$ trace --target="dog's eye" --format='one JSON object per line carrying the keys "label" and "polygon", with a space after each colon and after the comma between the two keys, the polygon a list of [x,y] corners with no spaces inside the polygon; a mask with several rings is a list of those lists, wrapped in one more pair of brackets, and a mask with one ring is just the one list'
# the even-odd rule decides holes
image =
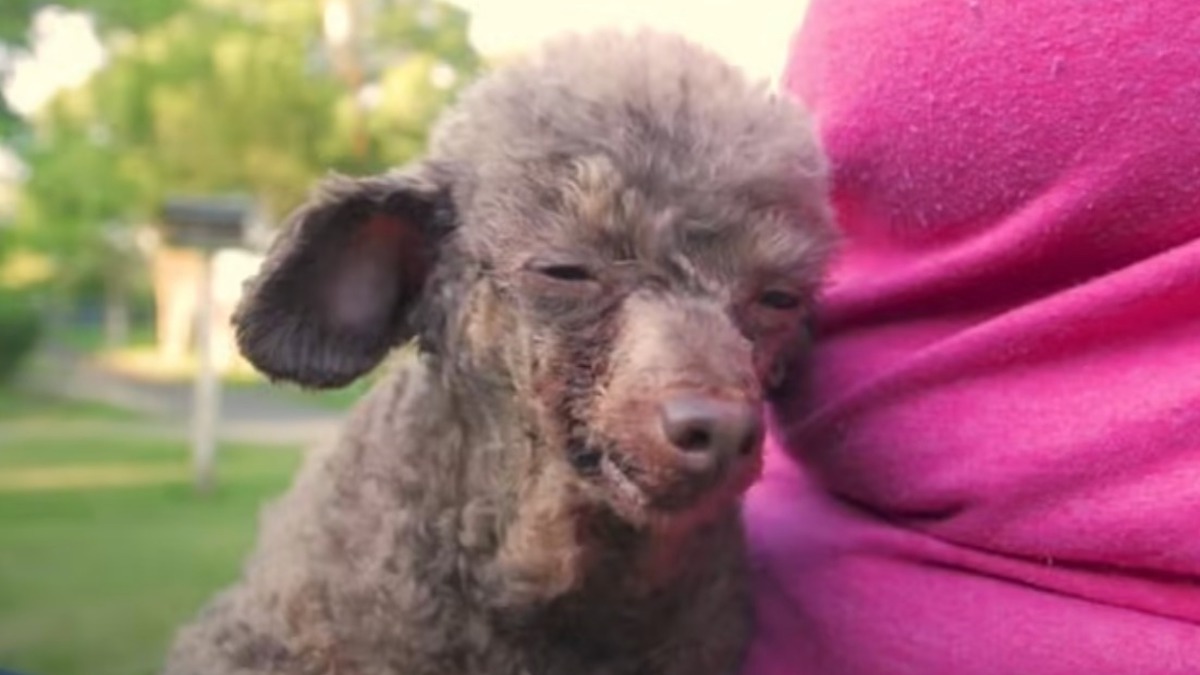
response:
{"label": "dog's eye", "polygon": [[591,281],[594,277],[592,273],[585,265],[567,263],[547,263],[534,265],[533,270],[542,275],[559,281],[576,282]]}
{"label": "dog's eye", "polygon": [[800,306],[801,300],[799,296],[791,292],[779,289],[769,289],[762,292],[757,299],[758,303],[772,309],[781,310],[791,310]]}

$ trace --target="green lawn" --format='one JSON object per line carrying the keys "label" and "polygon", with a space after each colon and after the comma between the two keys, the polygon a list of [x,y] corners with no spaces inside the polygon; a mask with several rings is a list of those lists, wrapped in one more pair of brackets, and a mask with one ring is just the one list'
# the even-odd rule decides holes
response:
{"label": "green lawn", "polygon": [[[90,325],[74,326],[60,337],[67,347],[86,353],[98,353],[105,349],[105,337],[102,325],[88,324]],[[147,322],[136,322],[132,325],[128,339],[128,347],[151,347],[154,343],[154,325]]]}
{"label": "green lawn", "polygon": [[[286,486],[299,454],[289,449],[223,447],[219,459],[220,487],[209,497],[198,497],[190,488],[185,445],[119,437],[122,414],[96,407],[66,406],[0,393],[0,505],[0,665],[35,675],[149,675],[157,670],[163,649],[177,624],[196,611],[205,598],[236,575],[240,561],[252,542],[259,505]],[[5,434],[4,424],[15,406],[48,422],[43,433]],[[95,419],[105,435],[80,441],[77,433],[70,438],[55,436],[53,423],[57,418],[75,423]]]}
{"label": "green lawn", "polygon": [[[129,346],[115,351],[105,351],[102,330],[97,326],[75,326],[60,336],[61,343],[75,352],[107,362],[110,367],[128,374],[145,376],[152,375],[155,379],[176,382],[190,382],[194,374],[195,364],[190,357],[168,368],[150,359],[155,355],[153,327],[147,324],[136,324],[133,328]],[[338,412],[349,410],[373,385],[385,367],[340,389],[326,390],[304,390],[289,384],[272,384],[255,371],[239,369],[224,375],[221,386],[228,390],[252,391],[263,396]],[[415,353],[413,345],[402,348],[395,358],[411,358]],[[4,401],[0,399],[0,416],[4,415]]]}
{"label": "green lawn", "polygon": [[[346,411],[369,390],[375,380],[374,376],[368,376],[341,389],[314,391],[306,391],[294,386],[270,383],[253,371],[237,370],[222,377],[222,386],[231,389],[254,391],[265,395],[334,411]],[[119,370],[137,369],[137,362],[146,360],[155,353],[153,325],[139,322],[132,327],[129,344],[115,352],[106,352],[102,327],[94,325],[74,326],[59,337],[63,345],[79,353],[102,359],[116,360],[115,367]],[[157,378],[172,381],[189,381],[193,377],[195,364],[190,357],[174,367],[179,371],[164,376],[161,364],[155,364]],[[0,401],[1,416],[4,402]]]}
{"label": "green lawn", "polygon": [[[20,421],[24,423],[44,423],[48,426],[65,421],[133,421],[138,418],[133,413],[101,404],[77,401],[65,401],[57,400],[38,394],[20,393],[0,386],[0,425],[7,421]],[[0,434],[0,448],[5,445],[4,438]]]}
{"label": "green lawn", "polygon": [[263,379],[241,380],[227,379],[222,386],[232,390],[255,391],[265,396],[278,397],[304,405],[317,407],[337,412],[348,410],[364,396],[375,383],[375,377],[367,376],[340,389],[320,390],[304,390],[286,383],[271,383]]}

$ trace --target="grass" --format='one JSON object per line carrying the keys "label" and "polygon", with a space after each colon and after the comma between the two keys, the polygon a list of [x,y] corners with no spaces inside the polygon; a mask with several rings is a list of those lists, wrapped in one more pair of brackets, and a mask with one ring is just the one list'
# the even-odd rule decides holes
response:
{"label": "grass", "polygon": [[[65,346],[96,359],[110,369],[136,377],[169,382],[191,381],[197,368],[194,358],[189,355],[174,363],[163,363],[154,345],[153,328],[150,324],[134,324],[129,345],[115,350],[105,350],[103,343],[103,334],[98,326],[77,326],[64,333],[61,340]],[[378,377],[377,372],[340,389],[311,391],[288,385],[270,383],[244,362],[238,362],[230,371],[222,376],[222,387],[230,390],[251,391],[269,397],[338,412],[347,410],[367,392]],[[415,353],[411,345],[399,350],[394,359],[410,358]]]}
{"label": "grass", "polygon": [[[264,396],[276,398],[335,411],[345,411],[369,389],[373,379],[368,376],[341,389],[315,391],[306,391],[294,386],[271,383],[244,362],[239,362],[221,377],[221,387],[232,390],[251,391]],[[95,352],[91,355],[112,370],[140,378],[168,382],[190,382],[196,373],[197,365],[193,357],[187,356],[176,363],[164,364],[153,345],[130,346],[119,350]]]}
{"label": "grass", "polygon": [[224,382],[223,387],[235,390],[256,391],[264,395],[284,398],[302,405],[313,406],[333,411],[346,411],[369,391],[376,379],[370,377],[365,377],[340,389],[322,390],[305,390],[289,384],[274,384],[264,380]]}
{"label": "grass", "polygon": [[24,398],[11,393],[0,394],[0,410],[16,405],[47,420],[101,419],[107,434],[84,442],[55,437],[51,423],[44,434],[6,442],[0,417],[0,666],[35,675],[149,675],[157,671],[162,653],[176,626],[195,612],[210,594],[236,576],[240,562],[252,543],[260,504],[285,488],[299,455],[286,449],[233,446],[222,447],[219,459],[220,485],[209,497],[198,496],[190,487],[186,449],[183,443],[159,442],[113,434],[113,411]]}
{"label": "grass", "polygon": [[[88,353],[98,353],[105,349],[105,338],[103,326],[96,324],[85,324],[72,327],[60,337],[64,345],[78,351]],[[153,324],[146,322],[135,322],[130,328],[130,332],[128,336],[128,347],[150,347],[155,344],[154,329]]]}
{"label": "grass", "polygon": [[[244,363],[222,376],[222,387],[229,390],[250,391],[264,396],[290,401],[298,404],[338,411],[347,410],[367,392],[376,380],[376,376],[369,375],[342,388],[327,390],[304,390],[294,385],[271,383]],[[164,366],[158,359],[153,347],[137,347],[113,352],[101,352],[95,356],[111,369],[137,377],[170,382],[192,381],[196,369],[194,361],[188,358],[172,366]]]}
{"label": "grass", "polygon": [[[98,403],[78,401],[64,401],[43,395],[26,393],[0,387],[0,425],[7,421],[19,420],[23,422],[52,424],[70,421],[132,421],[137,419],[136,415],[127,411]],[[0,437],[0,448],[4,444]]]}

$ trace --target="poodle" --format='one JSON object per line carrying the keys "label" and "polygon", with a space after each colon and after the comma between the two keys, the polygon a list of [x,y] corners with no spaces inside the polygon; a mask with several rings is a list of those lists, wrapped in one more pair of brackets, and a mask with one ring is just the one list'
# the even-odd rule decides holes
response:
{"label": "poodle", "polygon": [[766,406],[797,389],[806,349],[806,320],[835,242],[825,163],[803,109],[696,44],[663,32],[601,32],[563,36],[472,84],[436,125],[426,157],[380,176],[327,178],[277,239],[234,316],[240,350],[267,377],[311,388],[340,387],[373,370],[394,348],[415,339],[419,355],[381,380],[352,412],[337,443],[310,454],[290,490],[264,514],[258,545],[237,583],[220,594],[179,634],[167,660],[166,675],[727,675],[737,671],[753,623],[738,499],[760,472]]}

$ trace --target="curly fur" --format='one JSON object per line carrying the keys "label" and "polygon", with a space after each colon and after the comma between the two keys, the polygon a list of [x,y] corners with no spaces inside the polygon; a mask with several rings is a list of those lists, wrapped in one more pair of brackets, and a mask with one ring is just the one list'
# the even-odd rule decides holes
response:
{"label": "curly fur", "polygon": [[[289,492],[264,515],[258,546],[238,583],[218,596],[176,639],[166,675],[588,675],[704,675],[735,672],[750,626],[736,497],[756,475],[757,448],[742,448],[701,481],[681,468],[681,453],[664,440],[658,421],[660,401],[687,391],[763,404],[801,357],[804,314],[831,246],[824,165],[803,114],[709,53],[674,36],[606,33],[567,36],[474,85],[440,123],[423,162],[381,177],[333,180],[294,216],[236,316],[241,348],[264,373],[310,386],[338,386],[374,367],[389,348],[416,335],[423,355],[382,382],[354,411],[338,444],[312,454]],[[782,285],[802,301],[798,308],[762,291]]]}

